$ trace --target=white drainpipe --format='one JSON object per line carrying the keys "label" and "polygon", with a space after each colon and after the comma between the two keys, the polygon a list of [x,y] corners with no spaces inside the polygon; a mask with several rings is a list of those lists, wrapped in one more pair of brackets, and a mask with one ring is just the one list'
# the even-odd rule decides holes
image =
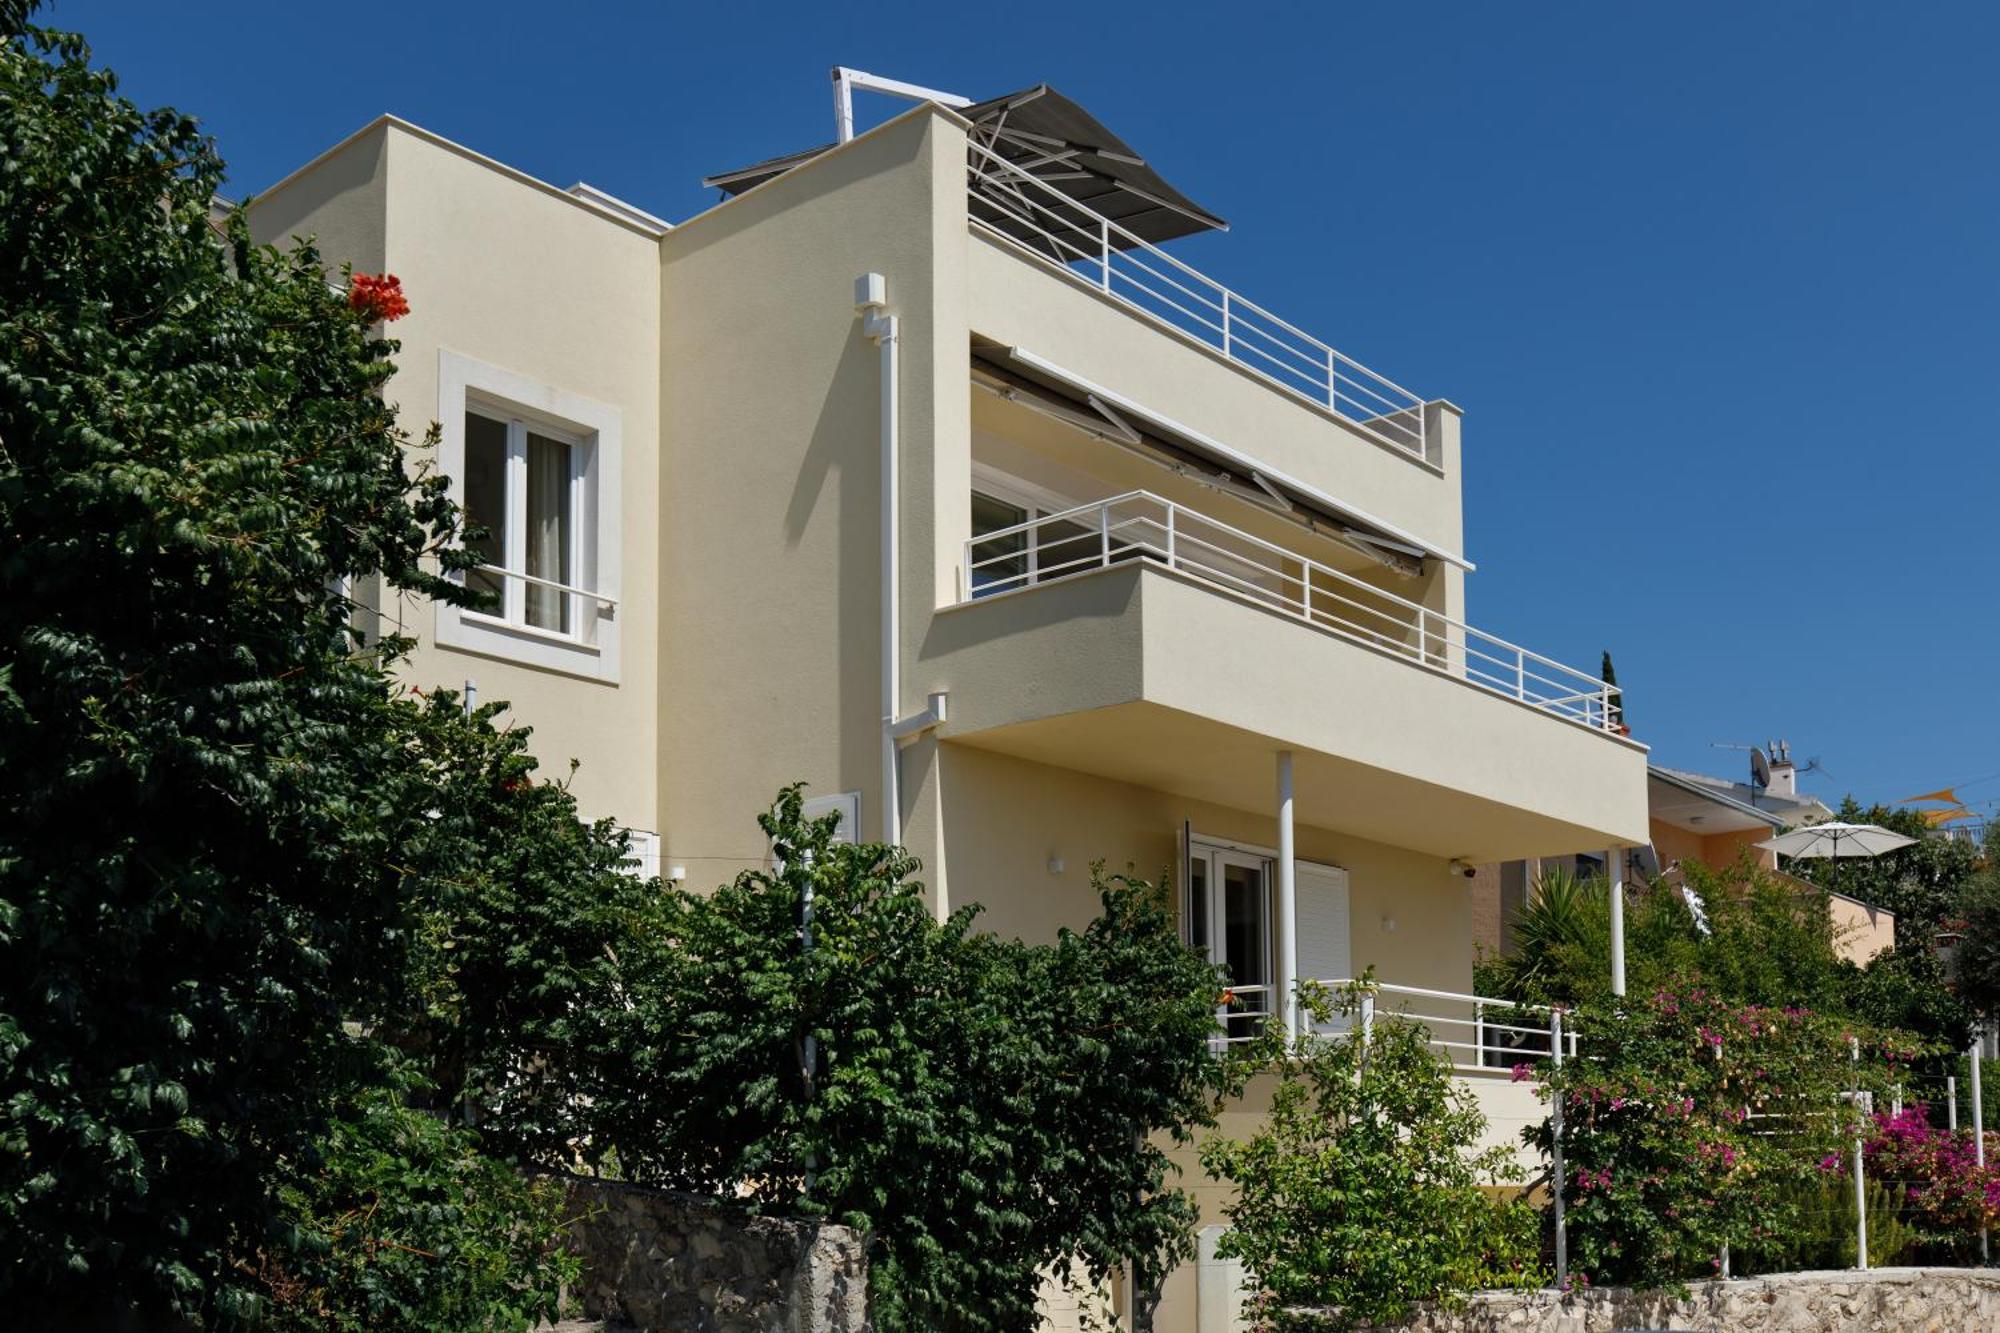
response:
{"label": "white drainpipe", "polygon": [[871,272],[856,279],[856,307],[863,315],[863,333],[876,343],[880,354],[881,506],[881,647],[882,840],[889,844],[902,843],[898,746],[895,731],[900,700],[899,515],[899,320],[887,312],[886,277]]}

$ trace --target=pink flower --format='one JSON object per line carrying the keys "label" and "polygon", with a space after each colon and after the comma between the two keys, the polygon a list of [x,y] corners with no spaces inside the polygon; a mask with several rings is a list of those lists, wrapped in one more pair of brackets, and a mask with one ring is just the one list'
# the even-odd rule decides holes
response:
{"label": "pink flower", "polygon": [[1516,1083],[1525,1081],[1532,1077],[1532,1070],[1530,1065],[1526,1063],[1517,1063],[1511,1067],[1511,1081]]}

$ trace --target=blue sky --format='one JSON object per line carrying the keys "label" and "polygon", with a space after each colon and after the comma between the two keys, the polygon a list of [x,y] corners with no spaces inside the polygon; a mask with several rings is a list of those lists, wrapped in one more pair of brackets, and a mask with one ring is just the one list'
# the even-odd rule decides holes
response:
{"label": "blue sky", "polygon": [[2000,47],[2000,5],[1827,3],[1155,5],[1139,6],[429,3],[356,7],[334,28],[324,7],[67,0],[44,17],[85,32],[140,103],[172,103],[201,117],[233,164],[233,189],[255,190],[387,109],[561,185],[584,179],[673,220],[709,203],[700,176],[831,137],[827,68],[837,62],[981,97],[1047,80],[1087,105],[1234,230],[1181,248],[1191,262],[1406,385],[1464,406],[1469,615],[1480,626],[1587,669],[1611,648],[1637,733],[1665,764],[1736,774],[1746,757],[1711,745],[1784,736],[1828,771],[1808,789],[1889,799],[1965,779],[1968,800],[2000,800],[2000,717],[1991,690],[2000,653],[1992,524],[2000,476],[1992,401],[2000,364],[2000,152],[1991,57]]}

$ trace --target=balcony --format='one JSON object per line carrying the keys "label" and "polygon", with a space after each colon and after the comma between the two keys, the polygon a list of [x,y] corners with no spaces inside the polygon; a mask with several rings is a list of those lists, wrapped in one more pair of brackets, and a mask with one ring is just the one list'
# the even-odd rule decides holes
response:
{"label": "balcony", "polygon": [[959,554],[959,600],[935,613],[920,651],[921,674],[954,698],[943,740],[1248,812],[1271,810],[1274,754],[1295,756],[1297,821],[1414,852],[1478,863],[1646,841],[1645,750],[1622,736],[1603,682],[1277,544],[1146,491],[1130,491],[974,537]]}
{"label": "balcony", "polygon": [[975,141],[968,144],[968,215],[973,225],[1054,268],[1079,279],[1134,313],[1217,351],[1233,365],[1328,412],[1394,452],[1435,467],[1442,467],[1442,448],[1427,429],[1422,398],[1195,269]]}
{"label": "balcony", "polygon": [[959,587],[976,599],[1011,592],[1132,561],[1148,561],[1323,631],[1362,643],[1417,666],[1493,692],[1593,730],[1614,732],[1620,723],[1611,688],[1601,680],[1183,506],[1144,491],[1135,491],[980,535],[965,542]]}

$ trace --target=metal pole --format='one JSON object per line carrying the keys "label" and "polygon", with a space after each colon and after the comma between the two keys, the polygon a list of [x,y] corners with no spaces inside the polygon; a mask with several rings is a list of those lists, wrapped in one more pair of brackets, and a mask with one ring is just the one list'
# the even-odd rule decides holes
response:
{"label": "metal pole", "polygon": [[1297,979],[1296,862],[1295,856],[1293,752],[1287,750],[1278,751],[1276,772],[1278,813],[1277,898],[1278,916],[1277,969],[1278,996],[1288,1041],[1297,1037],[1300,1028],[1295,994]]}
{"label": "metal pole", "polygon": [[1948,1131],[1955,1134],[1958,1128],[1957,1086],[1955,1075],[1947,1075],[1946,1079],[1947,1087],[1947,1109]]}
{"label": "metal pole", "polygon": [[[1982,1048],[1984,1039],[1983,1024],[1975,1024],[1970,1055],[1972,1133],[1976,1165],[1983,1171],[1985,1159],[1982,1075]],[[1980,1234],[1982,1264],[1990,1260],[1989,1229],[1982,1223]]]}
{"label": "metal pole", "polygon": [[1852,1088],[1848,1099],[1854,1111],[1852,1155],[1852,1172],[1856,1213],[1857,1257],[1856,1266],[1859,1271],[1868,1270],[1867,1227],[1863,1148],[1863,1132],[1866,1114],[1866,1095],[1858,1088],[1858,1067],[1859,1061],[1858,1038],[1849,1037]]}
{"label": "metal pole", "polygon": [[[1551,1122],[1552,1140],[1552,1175],[1555,1242],[1555,1274],[1557,1291],[1566,1290],[1568,1285],[1568,1267],[1565,1192],[1565,1171],[1563,1145],[1563,1097],[1559,1088],[1552,1100]],[[1560,1069],[1564,1056],[1562,1009],[1553,1010],[1551,1021],[1551,1057],[1554,1065]]]}
{"label": "metal pole", "polygon": [[[1857,1212],[1856,1228],[1857,1236],[1857,1270],[1864,1271],[1869,1270],[1865,1185],[1862,1129],[1863,1117],[1857,1113],[1852,1153],[1855,1200]],[[1857,1109],[1865,1105],[1865,1101],[1856,1101]]]}
{"label": "metal pole", "polygon": [[1624,867],[1620,849],[1607,849],[1605,854],[1610,907],[1611,986],[1614,995],[1622,997],[1626,994],[1626,966],[1623,891]]}
{"label": "metal pole", "polygon": [[[801,858],[806,877],[802,892],[801,915],[802,960],[808,964],[813,951],[813,919],[815,874],[812,854],[809,849]],[[805,1099],[810,1103],[814,1098],[818,1054],[816,1036],[810,1027],[811,1017],[807,1014],[808,1027],[802,1043],[802,1070]],[[816,1157],[809,1153],[804,1174],[804,1192],[810,1195],[816,1179]]]}

